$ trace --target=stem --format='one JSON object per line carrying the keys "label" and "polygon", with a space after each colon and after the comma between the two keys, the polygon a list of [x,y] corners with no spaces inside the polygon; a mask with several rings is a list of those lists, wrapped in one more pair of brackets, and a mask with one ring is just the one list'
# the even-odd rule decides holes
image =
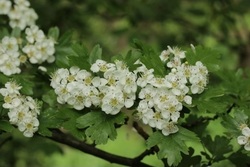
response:
{"label": "stem", "polygon": [[12,136],[9,136],[3,140],[0,144],[0,148],[6,143],[11,140],[12,140]]}
{"label": "stem", "polygon": [[123,165],[125,165],[133,167],[152,167],[142,162],[139,161],[142,160],[137,157],[135,158],[129,158],[116,155],[112,154],[94,147],[94,146],[87,144],[76,139],[70,136],[69,136],[58,130],[52,130],[52,134],[53,133],[51,137],[47,137],[50,138],[50,139],[69,146],[76,149],[84,152],[89,154],[103,159],[110,162],[111,163],[115,163]]}

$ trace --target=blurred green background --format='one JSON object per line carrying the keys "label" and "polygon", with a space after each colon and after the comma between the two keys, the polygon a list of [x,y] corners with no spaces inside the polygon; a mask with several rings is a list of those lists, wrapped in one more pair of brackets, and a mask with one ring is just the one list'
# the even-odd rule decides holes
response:
{"label": "blurred green background", "polygon": [[[40,17],[37,23],[46,33],[50,27],[58,26],[62,33],[72,29],[74,36],[74,41],[80,41],[90,49],[96,44],[102,45],[104,55],[108,57],[126,53],[130,49],[130,44],[135,38],[151,46],[160,53],[164,49],[168,46],[178,46],[182,48],[189,47],[190,44],[196,45],[200,45],[218,50],[221,55],[224,68],[229,69],[235,69],[239,67],[248,67],[250,64],[250,0],[181,0],[172,1],[168,0],[111,0],[107,1],[99,0],[63,0],[57,1],[47,0],[31,1],[33,7]],[[61,145],[56,144],[47,139],[37,137],[30,139],[24,138],[19,132],[15,132],[13,136],[5,133],[0,135],[0,167],[41,167],[46,166],[65,167],[92,166],[90,167],[109,166],[113,166],[111,164],[98,158],[91,156]],[[131,128],[124,126],[118,130],[118,138],[115,142],[110,141],[107,145],[99,147],[107,151],[130,157],[133,157],[141,153],[145,148],[145,144],[142,138],[135,133]],[[143,161],[156,166],[164,166],[155,156],[151,156]],[[113,164],[114,167],[119,165]]]}

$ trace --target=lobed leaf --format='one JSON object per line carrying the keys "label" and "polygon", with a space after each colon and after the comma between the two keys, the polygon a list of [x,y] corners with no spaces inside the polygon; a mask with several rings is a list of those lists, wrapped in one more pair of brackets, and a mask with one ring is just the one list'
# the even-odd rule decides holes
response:
{"label": "lobed leaf", "polygon": [[189,64],[194,64],[198,61],[201,61],[208,69],[208,71],[213,72],[215,72],[219,70],[220,69],[220,65],[217,63],[220,62],[220,54],[216,51],[211,49],[200,47],[202,46],[197,46],[195,49],[195,53],[192,49],[188,49],[186,53],[186,58]]}
{"label": "lobed leaf", "polygon": [[38,118],[40,123],[38,133],[42,135],[43,136],[51,136],[52,134],[52,132],[48,129],[56,128],[60,128],[64,122],[68,119],[66,115],[59,111],[53,108],[47,108],[47,109],[41,112]]}
{"label": "lobed leaf", "polygon": [[48,32],[48,36],[54,39],[54,41],[57,41],[59,37],[60,32],[58,27],[51,27]]}
{"label": "lobed leaf", "polygon": [[116,138],[117,134],[115,126],[117,124],[123,124],[125,120],[125,118],[124,114],[120,113],[116,115],[108,115],[103,112],[99,111],[92,111],[80,117],[76,120],[77,125],[76,123],[77,128],[82,129],[86,129],[86,135],[90,137],[96,144],[106,144],[108,140],[109,139],[113,140]]}
{"label": "lobed leaf", "polygon": [[182,155],[181,153],[188,155],[188,148],[186,144],[184,143],[187,141],[199,141],[199,139],[194,132],[188,130],[184,128],[180,127],[178,133],[167,136],[164,136],[161,132],[157,131],[152,134],[148,139],[146,143],[148,148],[158,145],[160,150],[159,149],[158,156],[160,159],[167,158],[167,162],[169,166],[173,166],[172,165],[176,166],[180,163],[182,159]]}
{"label": "lobed leaf", "polygon": [[205,144],[205,145],[208,150],[212,155],[212,157],[211,157],[214,162],[217,162],[221,160],[225,159],[225,158],[224,154],[228,153],[232,151],[232,146],[230,144],[230,140],[228,139],[224,136],[215,136],[215,138],[216,139],[212,140],[211,136],[207,136],[204,138],[202,138],[202,140]]}
{"label": "lobed leaf", "polygon": [[98,43],[97,46],[96,44],[90,53],[89,58],[89,63],[92,64],[96,62],[96,60],[101,59],[102,59],[102,49]]}

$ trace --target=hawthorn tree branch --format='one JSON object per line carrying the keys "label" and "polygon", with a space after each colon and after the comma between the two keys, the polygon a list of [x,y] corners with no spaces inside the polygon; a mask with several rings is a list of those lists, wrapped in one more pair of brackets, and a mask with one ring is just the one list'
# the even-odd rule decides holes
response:
{"label": "hawthorn tree branch", "polygon": [[73,148],[77,149],[81,151],[92,155],[103,159],[112,163],[116,163],[118,164],[125,165],[133,167],[153,167],[149,165],[142,162],[140,161],[142,160],[137,157],[135,158],[130,158],[124,157],[109,153],[105,151],[99,149],[89,144],[87,144],[72,137],[58,130],[52,130],[52,135],[51,137],[47,137],[54,141],[67,145]]}
{"label": "hawthorn tree branch", "polygon": [[[159,148],[156,146],[153,147],[148,150],[146,150],[138,156],[135,158],[138,160],[142,160],[145,156],[153,154],[159,151]],[[139,134],[145,139],[143,140],[147,140],[149,136],[143,129],[143,128],[139,126],[137,122],[133,122],[133,126],[136,130],[138,133]]]}
{"label": "hawthorn tree branch", "polygon": [[0,148],[6,143],[11,140],[12,140],[12,136],[9,136],[3,140],[0,144]]}

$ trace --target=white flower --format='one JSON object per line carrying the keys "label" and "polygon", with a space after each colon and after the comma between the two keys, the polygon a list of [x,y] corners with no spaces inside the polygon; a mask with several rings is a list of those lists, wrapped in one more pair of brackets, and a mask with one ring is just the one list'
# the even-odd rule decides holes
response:
{"label": "white flower", "polygon": [[126,108],[129,108],[133,106],[134,104],[134,100],[135,102],[136,97],[135,93],[130,93],[128,94],[123,92],[124,98],[124,104]]}
{"label": "white flower", "polygon": [[44,40],[45,36],[43,31],[38,28],[38,26],[34,25],[30,26],[32,27],[26,28],[25,32],[27,36],[26,35],[26,39],[27,39],[29,43],[33,44],[35,42],[40,42]]}
{"label": "white flower", "polygon": [[4,102],[3,107],[7,109],[14,108],[18,107],[21,103],[21,101],[19,97],[15,95],[8,95],[4,97],[4,100],[5,104]]}
{"label": "white flower", "polygon": [[174,56],[179,58],[182,59],[186,57],[185,55],[185,51],[180,50],[178,47],[170,48],[172,47],[168,46],[168,51],[169,49],[170,53],[174,54]]}
{"label": "white flower", "polygon": [[168,88],[172,86],[171,85],[166,79],[167,78],[163,78],[156,77],[152,78],[149,82],[150,84],[157,88],[168,87]]}
{"label": "white flower", "polygon": [[39,122],[37,118],[35,117],[26,117],[25,119],[18,124],[18,128],[22,133],[23,131],[24,136],[27,137],[33,137],[33,134],[38,130]]}
{"label": "white flower", "polygon": [[183,74],[182,72],[176,71],[175,70],[164,77],[166,78],[166,79],[168,83],[167,86],[169,86],[169,88],[171,88],[172,93],[176,95],[177,96],[181,95],[183,89],[187,89],[186,82],[187,84],[187,80],[186,78]]}
{"label": "white flower", "polygon": [[70,94],[70,95],[67,100],[67,103],[71,105],[77,110],[82,110],[86,105],[86,107],[90,107],[91,105],[90,90],[89,86],[85,86],[85,85],[78,82],[72,82],[67,85],[68,92],[69,90]]}
{"label": "white flower", "polygon": [[47,72],[47,68],[43,66],[39,66],[38,69],[39,70],[43,72]]}
{"label": "white flower", "polygon": [[152,69],[148,70],[144,65],[142,66],[137,68],[137,71],[136,69],[135,73],[139,73],[140,76],[138,77],[137,81],[137,85],[141,87],[145,87],[149,82],[150,84],[150,82],[154,77],[154,73],[153,75],[154,70]]}
{"label": "white flower", "polygon": [[9,120],[11,124],[17,124],[22,121],[30,115],[32,115],[29,112],[29,108],[27,106],[23,105],[19,105],[18,107],[10,109],[9,113],[8,111]]}
{"label": "white flower", "polygon": [[11,1],[9,0],[0,0],[0,15],[3,14],[8,14],[11,8]]}
{"label": "white flower", "polygon": [[141,118],[144,124],[148,124],[151,119],[153,119],[154,115],[154,113],[153,109],[149,108],[148,103],[147,105],[147,101],[143,100],[142,99],[139,103],[138,108],[137,106],[137,111],[138,111],[137,115],[139,118],[140,120]]}
{"label": "white flower", "polygon": [[208,71],[206,67],[200,62],[198,62],[200,61],[196,62],[195,66],[191,66],[190,68],[191,74],[189,80],[189,81],[192,85],[191,86],[191,92],[194,94],[199,94],[203,92],[208,81],[207,80]]}
{"label": "white flower", "polygon": [[242,134],[244,135],[239,136],[237,139],[237,140],[240,145],[244,145],[244,149],[248,151],[250,151],[250,128],[248,127],[244,127],[242,130]]}
{"label": "white flower", "polygon": [[144,89],[143,87],[139,93],[139,98],[147,101],[148,105],[150,108],[154,106],[154,100],[156,93],[156,89],[151,85],[147,85]]}
{"label": "white flower", "polygon": [[15,4],[21,7],[23,7],[24,10],[28,7],[30,6],[30,2],[26,0],[14,0]]}
{"label": "white flower", "polygon": [[102,101],[102,105],[101,107],[103,111],[107,114],[115,115],[115,114],[119,113],[122,107],[124,107],[124,100],[123,93],[118,89],[114,89],[116,90],[111,90],[103,97]]}
{"label": "white flower", "polygon": [[168,50],[163,50],[160,55],[159,58],[160,56],[161,61],[165,62],[169,59],[170,51]]}
{"label": "white flower", "polygon": [[148,123],[151,127],[156,128],[161,130],[163,127],[166,121],[163,117],[162,118],[161,112],[157,111],[156,113],[155,111],[153,116],[149,121],[149,123]]}
{"label": "white flower", "polygon": [[15,3],[16,3],[14,6],[7,14],[10,20],[9,24],[11,27],[12,28],[18,27],[22,30],[26,28],[28,26],[34,25],[36,20],[38,19],[38,16],[35,11],[31,8],[29,8],[29,2],[24,0],[16,0]]}
{"label": "white flower", "polygon": [[[1,88],[0,91],[0,92],[3,96],[5,96],[9,94],[13,95],[11,94],[19,95],[20,94],[19,91],[22,87],[15,82],[16,81],[13,81],[5,83],[5,88]],[[5,94],[1,93],[3,90],[6,90],[7,93]]]}
{"label": "white flower", "polygon": [[0,71],[5,75],[9,76],[13,74],[17,74],[21,72],[21,69],[19,68],[20,64],[20,60],[18,58],[14,58],[10,56],[8,60],[3,64],[0,67]]}
{"label": "white flower", "polygon": [[161,111],[163,118],[167,119],[171,118],[171,119],[173,122],[177,122],[178,118],[179,120],[180,115],[179,111],[181,111],[183,106],[182,105],[177,99],[173,99],[171,100],[167,103],[165,105],[163,110],[161,110]]}
{"label": "white flower", "polygon": [[93,86],[89,86],[89,88],[90,92],[89,97],[91,101],[92,105],[97,106],[99,106],[101,103],[100,93],[97,88],[96,88]]}
{"label": "white flower", "polygon": [[28,107],[32,113],[33,116],[36,116],[40,114],[40,106],[38,102],[39,101],[34,100],[32,97],[28,96],[25,97],[25,101],[24,105]]}
{"label": "white flower", "polygon": [[126,71],[123,76],[120,76],[120,78],[119,82],[122,86],[123,88],[123,92],[128,93],[126,94],[135,93],[137,89],[136,78],[137,80],[137,78],[135,74],[131,72],[127,71]]}
{"label": "white flower", "polygon": [[165,122],[164,126],[162,130],[163,135],[167,136],[174,133],[178,132],[179,129],[178,126],[174,125],[176,124],[172,122]]}
{"label": "white flower", "polygon": [[106,79],[102,78],[101,78],[97,76],[98,77],[94,77],[92,80],[92,85],[97,88],[100,87],[101,87],[107,84],[108,82]]}
{"label": "white flower", "polygon": [[5,48],[6,52],[11,54],[17,52],[19,49],[17,39],[15,37],[11,37],[5,36],[2,40],[2,46]]}
{"label": "white flower", "polygon": [[97,61],[93,64],[92,65],[90,69],[92,72],[96,73],[100,71],[102,72],[106,72],[106,71],[111,69],[115,69],[115,64],[111,63],[107,63],[106,61],[98,59],[99,60],[95,60]]}
{"label": "white flower", "polygon": [[111,86],[116,87],[118,83],[117,82],[122,75],[123,74],[119,71],[115,70],[109,70],[104,73],[104,77],[107,81],[107,85]]}
{"label": "white flower", "polygon": [[12,81],[13,82],[8,82],[5,84],[5,88],[0,88],[0,92],[4,97],[4,102],[6,102],[2,105],[4,109],[5,108],[9,109],[8,115],[9,117],[9,122],[12,124],[17,125],[19,130],[27,137],[32,137],[34,133],[38,130],[39,122],[36,116],[40,114],[40,107],[37,101],[35,101],[32,97],[28,96],[23,96],[19,93],[19,89],[21,89],[21,86]]}

